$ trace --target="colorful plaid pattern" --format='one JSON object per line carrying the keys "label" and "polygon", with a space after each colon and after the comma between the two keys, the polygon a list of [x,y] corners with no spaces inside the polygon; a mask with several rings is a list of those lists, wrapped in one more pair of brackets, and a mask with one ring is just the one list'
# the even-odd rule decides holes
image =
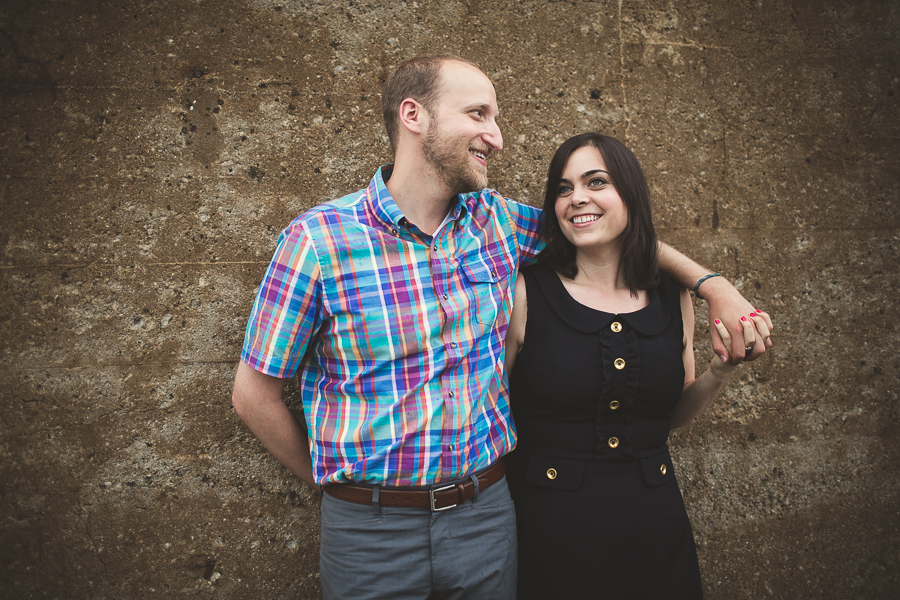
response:
{"label": "colorful plaid pattern", "polygon": [[391,167],[382,167],[364,190],[319,206],[298,217],[282,232],[274,255],[260,287],[247,328],[241,360],[261,372],[284,379],[298,372],[316,479],[320,483],[351,480],[393,486],[423,485],[463,477],[487,467],[514,447],[516,434],[510,417],[502,344],[507,330],[515,281],[520,264],[531,262],[539,249],[540,210],[504,198],[492,190],[458,196],[459,202],[433,238],[407,222],[386,189],[382,173],[389,177]]}

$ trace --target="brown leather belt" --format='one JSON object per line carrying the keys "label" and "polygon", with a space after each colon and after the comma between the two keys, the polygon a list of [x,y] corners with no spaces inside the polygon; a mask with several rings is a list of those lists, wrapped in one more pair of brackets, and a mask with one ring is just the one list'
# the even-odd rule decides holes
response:
{"label": "brown leather belt", "polygon": [[[427,488],[423,487],[379,487],[378,504],[385,507],[417,507],[428,508],[433,512],[450,509],[474,496],[475,486],[470,477],[459,481],[445,484],[436,484]],[[349,502],[366,505],[373,504],[373,487],[345,483],[324,485],[324,492],[332,497]],[[501,479],[506,473],[504,460],[501,458],[490,467],[477,474],[480,493]]]}

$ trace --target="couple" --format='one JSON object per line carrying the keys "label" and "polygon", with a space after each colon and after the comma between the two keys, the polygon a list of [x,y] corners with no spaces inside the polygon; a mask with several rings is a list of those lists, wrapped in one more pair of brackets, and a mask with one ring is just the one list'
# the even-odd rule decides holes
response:
{"label": "couple", "polygon": [[[606,385],[621,393],[622,419],[609,421],[607,446],[629,461],[669,460],[658,430],[643,438],[638,429],[644,419],[660,428],[669,417],[649,413],[673,409],[672,418],[690,419],[710,402],[731,364],[760,355],[770,343],[767,316],[757,314],[731,285],[664,245],[658,249],[660,267],[683,287],[701,288],[716,318],[713,371],[691,383],[675,406],[648,406],[635,376],[652,373],[650,393],[672,381],[676,370],[667,354],[654,346],[638,365],[649,336],[672,336],[684,322],[678,353],[684,356],[682,384],[693,379],[690,327],[693,317],[678,288],[661,274],[657,286],[651,273],[655,241],[645,239],[619,280],[609,262],[624,237],[608,234],[618,223],[629,231],[632,206],[613,211],[610,191],[622,195],[615,169],[600,149],[588,171],[610,171],[600,184],[568,169],[579,148],[561,160],[559,180],[548,188],[549,208],[574,250],[559,250],[560,234],[549,231],[548,260],[517,282],[521,268],[534,262],[544,246],[541,210],[506,199],[487,187],[487,160],[503,146],[494,86],[478,66],[456,57],[421,57],[402,64],[386,82],[382,98],[385,123],[395,162],[378,170],[367,188],[307,211],[283,231],[254,303],[234,384],[233,403],[239,415],[273,455],[298,477],[323,489],[320,568],[325,598],[513,598],[516,586],[517,540],[515,512],[507,486],[505,456],[517,444],[507,388],[504,336],[519,363],[512,380],[524,389],[523,420],[540,424],[539,387],[528,382],[525,370],[544,378],[553,373],[547,360],[534,370],[526,365],[552,349],[532,347],[532,328],[554,309],[551,295],[537,290],[557,259],[575,269],[576,277],[556,280],[582,310],[599,309],[586,326],[593,327],[603,314],[619,314],[625,353],[611,358],[627,380],[581,382],[580,374],[565,385]],[[556,438],[539,434],[515,463],[516,492],[528,496],[530,462],[560,458],[557,479],[572,482],[576,462],[583,461],[581,477],[589,487],[596,457],[600,471],[615,463],[608,453],[591,458],[553,447]],[[281,401],[285,380],[298,375],[306,424],[302,427]],[[546,407],[549,423],[567,421],[579,398],[565,396],[572,406]],[[546,539],[548,524],[521,523],[523,541]],[[542,507],[525,499],[522,508],[538,516]],[[622,522],[622,516],[594,514],[589,519]],[[660,402],[672,399],[668,385]]]}

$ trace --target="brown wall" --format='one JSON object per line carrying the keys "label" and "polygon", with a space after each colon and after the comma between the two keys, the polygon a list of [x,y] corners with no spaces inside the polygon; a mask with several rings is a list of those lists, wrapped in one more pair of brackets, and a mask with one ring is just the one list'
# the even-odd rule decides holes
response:
{"label": "brown wall", "polygon": [[[900,598],[898,331],[900,71],[900,7],[892,1],[630,0],[595,2],[459,2],[127,0],[4,0],[0,5],[0,551],[0,593],[4,598],[318,597],[318,493],[297,482],[267,454],[230,409],[230,389],[250,304],[281,227],[316,203],[359,189],[390,156],[380,118],[380,87],[394,65],[413,54],[454,52],[479,62],[497,85],[506,147],[491,170],[493,185],[510,197],[537,203],[547,162],[558,142],[587,129],[612,133],[634,148],[651,181],[661,238],[723,273],[777,322],[776,345],[768,356],[742,367],[713,409],[671,441],[697,539],[707,598]],[[710,357],[701,304],[698,361]]]}

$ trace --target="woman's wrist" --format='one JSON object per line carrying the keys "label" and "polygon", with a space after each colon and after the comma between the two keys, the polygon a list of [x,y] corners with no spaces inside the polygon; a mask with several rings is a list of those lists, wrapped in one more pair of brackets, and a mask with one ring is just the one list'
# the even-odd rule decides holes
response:
{"label": "woman's wrist", "polygon": [[737,367],[734,365],[723,361],[721,357],[715,356],[711,362],[708,369],[713,377],[721,381],[727,380],[728,378]]}

